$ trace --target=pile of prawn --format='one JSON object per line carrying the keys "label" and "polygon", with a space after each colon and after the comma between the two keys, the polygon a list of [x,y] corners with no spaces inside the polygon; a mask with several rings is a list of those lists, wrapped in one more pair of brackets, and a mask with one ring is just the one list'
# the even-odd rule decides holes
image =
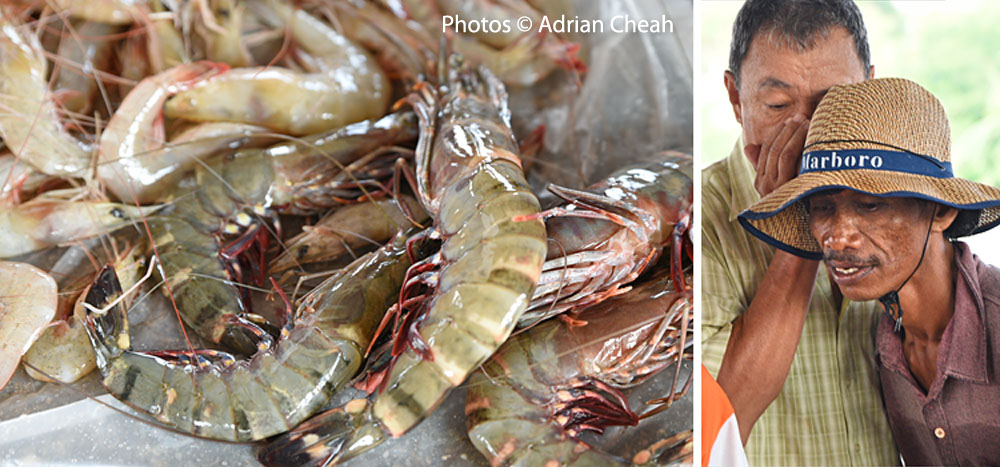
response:
{"label": "pile of prawn", "polygon": [[[468,430],[477,449],[494,465],[646,463],[690,459],[690,431],[634,453],[600,453],[577,435],[656,416],[689,390],[690,380],[677,382],[682,363],[691,359],[691,157],[674,151],[649,155],[647,163],[622,169],[589,187],[548,187],[555,202],[544,207],[524,175],[529,146],[512,129],[507,87],[526,87],[556,75],[578,83],[585,70],[577,45],[555,34],[462,35],[442,28],[441,15],[540,18],[544,13],[528,3],[391,0],[368,2],[249,0],[82,1],[8,2],[0,7],[0,269],[7,278],[0,296],[0,389],[23,360],[25,371],[37,380],[73,383],[96,368],[107,392],[168,428],[208,439],[259,443],[257,459],[266,464],[324,465],[354,458],[387,439],[401,437],[427,417],[456,386],[468,385]],[[185,348],[148,350],[132,339],[131,310],[157,298],[183,325]],[[669,367],[675,368],[674,382],[641,416],[628,406],[620,392]],[[331,409],[330,401],[353,384],[370,395]]]}

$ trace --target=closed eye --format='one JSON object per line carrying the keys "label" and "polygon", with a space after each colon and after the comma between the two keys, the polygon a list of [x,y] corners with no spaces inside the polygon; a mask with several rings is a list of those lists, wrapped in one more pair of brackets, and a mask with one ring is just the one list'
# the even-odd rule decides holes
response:
{"label": "closed eye", "polygon": [[811,215],[828,214],[833,211],[831,205],[824,203],[818,203],[814,202],[809,204],[808,211]]}

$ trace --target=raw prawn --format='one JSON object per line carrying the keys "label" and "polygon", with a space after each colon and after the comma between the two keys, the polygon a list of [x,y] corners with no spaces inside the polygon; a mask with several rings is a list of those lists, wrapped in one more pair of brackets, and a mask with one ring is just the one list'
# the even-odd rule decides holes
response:
{"label": "raw prawn", "polygon": [[117,25],[124,25],[138,22],[148,14],[144,0],[53,0],[52,3],[57,11],[68,13],[71,17],[102,23]]}
{"label": "raw prawn", "polygon": [[660,154],[650,163],[620,170],[605,180],[583,191],[551,186],[550,190],[570,204],[549,210],[539,215],[545,217],[549,242],[548,255],[541,278],[528,311],[521,318],[521,326],[537,322],[569,309],[579,309],[627,290],[627,284],[634,280],[650,265],[654,264],[663,248],[673,242],[674,271],[680,271],[681,248],[690,218],[693,200],[692,159],[685,153]]}
{"label": "raw prawn", "polygon": [[[210,20],[203,14],[196,17],[200,20],[195,22],[195,29],[205,42],[205,54],[209,60],[223,62],[235,67],[242,67],[251,66],[252,58],[242,36],[247,4],[236,0],[217,0],[212,3]],[[212,22],[216,22],[213,27]]]}
{"label": "raw prawn", "polygon": [[[399,308],[415,309],[402,321],[393,351],[394,358],[383,383],[384,389],[371,404],[353,405],[326,418],[284,435],[258,453],[258,459],[266,463],[320,464],[348,459],[392,436],[401,436],[424,418],[507,338],[529,302],[545,256],[545,228],[540,219],[515,221],[518,216],[531,216],[539,211],[539,203],[524,179],[510,127],[504,85],[485,68],[464,67],[450,71],[443,96],[428,85],[421,85],[409,99],[421,120],[421,135],[415,155],[418,197],[434,220],[434,236],[445,239],[439,252],[410,268]],[[432,292],[416,294],[419,286],[431,286]],[[459,56],[452,61],[461,66]]]}
{"label": "raw prawn", "polygon": [[312,226],[305,226],[302,233],[285,242],[285,250],[270,262],[268,269],[272,275],[308,264],[333,260],[366,245],[379,244],[389,240],[401,227],[413,222],[423,222],[427,215],[412,196],[400,195],[393,199],[372,200],[368,202],[343,206],[337,209]]}
{"label": "raw prawn", "polygon": [[589,324],[580,326],[557,320],[549,320],[510,339],[469,379],[466,409],[468,431],[473,444],[494,465],[629,465],[626,460],[598,451],[576,437],[587,430],[602,433],[607,426],[634,425],[639,419],[627,406],[618,389],[635,385],[680,359],[683,349],[679,323],[692,313],[691,301],[682,290],[676,290],[666,274],[658,279],[639,286],[629,292],[582,311],[579,316]]}
{"label": "raw prawn", "polygon": [[271,0],[258,0],[250,3],[251,7],[265,10],[257,16],[278,22],[276,26],[287,27],[298,46],[292,50],[310,73],[302,73],[285,68],[274,67],[233,69],[175,96],[166,104],[165,113],[169,117],[200,121],[232,121],[264,126],[284,134],[303,135],[325,131],[358,121],[383,115],[388,104],[391,91],[388,81],[371,56],[328,26],[305,12]]}
{"label": "raw prawn", "polygon": [[[454,50],[472,62],[486,66],[510,86],[528,86],[538,83],[558,68],[583,73],[587,66],[576,56],[580,46],[549,33],[539,32],[518,33],[515,28],[510,34],[487,33],[472,37],[462,34],[450,34]],[[482,18],[506,24],[515,24],[518,17],[529,17],[532,24],[540,24],[542,14],[529,5],[517,2],[495,2],[480,0],[461,2],[449,0],[438,2],[429,2],[425,0],[380,0],[389,10],[402,19],[415,21],[422,25],[427,32],[437,35],[444,34],[445,29],[443,16],[447,14],[456,15],[461,18]]]}
{"label": "raw prawn", "polygon": [[[101,136],[97,171],[98,177],[109,191],[122,201],[140,203],[147,203],[158,199],[165,188],[171,186],[202,157],[206,156],[219,149],[220,141],[200,142],[201,136],[188,139],[198,144],[183,144],[175,148],[165,147],[166,138],[162,113],[163,104],[170,96],[190,87],[199,82],[228,69],[227,65],[208,62],[198,62],[191,64],[181,65],[145,79],[132,89],[115,112]],[[224,148],[229,141],[239,141],[251,130],[242,127],[231,129],[221,143]]]}
{"label": "raw prawn", "polygon": [[84,177],[90,162],[91,145],[76,138],[63,127],[57,107],[48,88],[46,59],[38,38],[24,25],[14,24],[12,16],[4,16],[0,21],[0,135],[9,149],[19,158],[46,174],[73,177]]}
{"label": "raw prawn", "polygon": [[15,370],[22,356],[43,331],[56,312],[57,300],[57,288],[55,280],[43,271],[29,264],[4,261],[0,261],[0,277],[4,277],[0,284],[0,388],[6,385]]}
{"label": "raw prawn", "polygon": [[115,26],[94,22],[83,22],[70,34],[64,33],[65,37],[60,42],[58,52],[61,68],[55,82],[55,87],[59,93],[68,94],[62,105],[67,110],[85,115],[91,112],[94,102],[101,93],[96,72],[107,69],[113,50],[114,42],[107,37],[116,31]]}
{"label": "raw prawn", "polygon": [[87,328],[103,378],[102,382],[111,394],[128,404],[179,430],[207,438],[242,442],[263,439],[296,426],[325,404],[332,393],[349,381],[360,366],[363,354],[383,313],[395,301],[409,262],[402,235],[383,248],[362,257],[309,293],[294,314],[289,307],[280,338],[273,347],[256,353],[251,359],[236,361],[231,355],[214,351],[177,351],[139,352],[130,350],[127,316],[117,301],[122,292],[112,269],[106,268],[87,296]]}
{"label": "raw prawn", "polygon": [[17,160],[15,156],[4,149],[0,154],[0,207],[10,207],[21,203],[25,192],[32,192],[50,177],[32,168],[26,163]]}
{"label": "raw prawn", "polygon": [[66,383],[71,383],[86,375],[96,367],[95,355],[83,326],[84,312],[83,305],[87,292],[100,271],[99,265],[88,261],[93,254],[113,265],[125,288],[129,288],[137,282],[144,268],[138,254],[140,249],[132,245],[119,252],[109,251],[107,255],[103,254],[103,248],[90,252],[81,246],[74,246],[68,249],[49,272],[57,282],[59,289],[58,305],[55,317],[23,357],[26,372],[34,379],[48,382],[54,379]]}
{"label": "raw prawn", "polygon": [[[353,202],[366,196],[362,190],[367,183],[371,191],[380,192],[378,178],[391,172],[394,155],[388,152],[373,161],[365,158],[378,148],[412,140],[416,134],[416,119],[412,113],[405,112],[388,115],[376,121],[359,122],[334,131],[261,149],[244,150],[223,158],[216,158],[198,167],[193,175],[181,181],[177,198],[163,214],[149,221],[151,237],[161,264],[160,272],[184,322],[207,340],[221,344],[231,351],[247,355],[269,345],[271,338],[248,314],[247,291],[233,284],[253,281],[263,286],[263,253],[267,247],[269,223],[276,219],[277,213],[312,214],[337,205]],[[365,167],[351,166],[360,160],[368,161],[375,174],[365,173]],[[379,161],[387,163],[386,167],[377,166]],[[239,236],[232,241],[225,236]],[[237,257],[254,258],[241,261]]]}
{"label": "raw prawn", "polygon": [[349,2],[339,2],[329,5],[335,9],[338,22],[342,25],[345,36],[374,53],[380,66],[391,78],[401,80],[410,85],[424,80],[433,75],[438,44],[437,38],[415,23],[395,16],[370,2],[353,3]]}
{"label": "raw prawn", "polygon": [[[160,73],[170,68],[191,62],[186,47],[187,41],[182,33],[176,28],[173,20],[169,17],[165,18],[161,15],[157,18],[150,17],[143,26],[148,29],[145,35],[147,54],[152,73]],[[152,0],[151,5],[154,11],[160,13],[167,13],[159,0]]]}
{"label": "raw prawn", "polygon": [[7,209],[0,210],[0,258],[8,258],[50,247],[107,233],[131,224],[142,217],[158,210],[160,206],[137,207],[118,203],[87,201],[69,201],[40,197]]}

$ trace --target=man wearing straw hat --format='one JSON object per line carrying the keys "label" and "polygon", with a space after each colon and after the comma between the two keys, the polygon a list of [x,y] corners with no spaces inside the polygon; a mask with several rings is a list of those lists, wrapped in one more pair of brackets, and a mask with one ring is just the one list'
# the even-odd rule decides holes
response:
{"label": "man wearing straw hat", "polygon": [[794,176],[813,110],[830,86],[867,80],[872,75],[866,33],[858,8],[851,0],[748,0],[734,22],[729,70],[724,81],[743,135],[728,158],[705,169],[702,178],[702,357],[706,366],[730,398],[751,465],[886,465],[898,463],[898,454],[881,404],[871,330],[878,317],[877,302],[841,302],[834,287],[818,263],[773,248],[750,235],[737,223],[737,214]]}
{"label": "man wearing straw hat", "polygon": [[834,87],[826,94],[813,115],[797,177],[770,193],[738,216],[741,224],[755,236],[782,250],[806,259],[821,260],[847,301],[879,300],[884,310],[874,338],[886,410],[897,445],[906,465],[1000,465],[1000,269],[983,263],[955,238],[988,230],[1000,223],[1000,189],[953,177],[948,119],[940,102],[926,90],[909,80],[892,78]]}

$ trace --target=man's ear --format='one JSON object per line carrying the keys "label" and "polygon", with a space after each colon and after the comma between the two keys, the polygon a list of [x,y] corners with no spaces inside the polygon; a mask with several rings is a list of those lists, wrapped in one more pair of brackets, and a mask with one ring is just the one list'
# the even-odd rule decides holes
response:
{"label": "man's ear", "polygon": [[934,219],[932,229],[935,232],[943,232],[949,228],[955,220],[959,213],[959,210],[950,206],[938,205]]}
{"label": "man's ear", "polygon": [[724,81],[730,102],[733,109],[734,115],[738,123],[742,126],[742,114],[738,88],[735,76],[731,71],[727,70],[724,74]]}

